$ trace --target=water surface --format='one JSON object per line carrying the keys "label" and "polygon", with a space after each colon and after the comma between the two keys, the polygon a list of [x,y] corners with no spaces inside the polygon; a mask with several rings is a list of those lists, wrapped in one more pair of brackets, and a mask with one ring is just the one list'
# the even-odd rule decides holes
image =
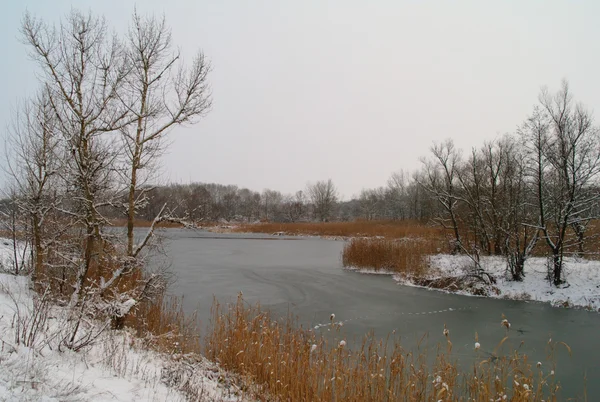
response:
{"label": "water surface", "polygon": [[[279,317],[290,312],[297,316],[302,326],[312,327],[328,323],[331,312],[345,324],[340,335],[350,341],[359,339],[371,330],[383,337],[395,329],[405,347],[413,347],[424,334],[430,347],[445,342],[442,332],[444,324],[449,328],[455,356],[467,363],[476,357],[473,349],[475,333],[478,332],[482,358],[488,353],[503,353],[494,349],[506,334],[500,324],[503,313],[510,321],[509,346],[518,347],[529,355],[533,362],[542,361],[546,369],[547,343],[549,338],[564,341],[573,348],[571,358],[563,347],[556,352],[556,372],[562,384],[564,396],[572,396],[581,392],[586,374],[588,398],[600,401],[600,314],[577,310],[559,309],[543,303],[499,300],[454,295],[398,285],[389,276],[360,274],[342,269],[340,257],[344,242],[314,238],[296,238],[251,234],[217,234],[201,231],[171,229],[162,231],[168,238],[166,246],[177,279],[171,291],[184,297],[186,311],[196,310],[203,323],[208,323],[213,296],[221,302],[233,302],[240,291],[249,303],[259,302]],[[323,326],[315,331],[327,332],[328,326]]]}

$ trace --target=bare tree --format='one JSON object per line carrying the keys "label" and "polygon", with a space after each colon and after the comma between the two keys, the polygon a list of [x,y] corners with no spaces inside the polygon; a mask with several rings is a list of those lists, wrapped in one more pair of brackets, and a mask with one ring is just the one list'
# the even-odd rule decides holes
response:
{"label": "bare tree", "polygon": [[523,132],[532,151],[532,170],[537,189],[537,202],[539,210],[539,226],[552,257],[552,267],[550,275],[555,286],[563,283],[563,261],[568,229],[574,225],[583,224],[594,217],[589,213],[600,198],[596,186],[596,179],[600,170],[600,145],[598,139],[598,130],[594,125],[592,114],[581,105],[574,103],[566,80],[557,94],[550,94],[546,89],[542,90],[539,100],[541,107],[536,109],[524,125]]}
{"label": "bare tree", "polygon": [[307,193],[312,202],[315,214],[318,219],[323,222],[328,221],[331,217],[338,199],[337,189],[330,178],[326,181],[318,181],[313,184],[308,184],[307,189]]}
{"label": "bare tree", "polygon": [[444,142],[439,144],[434,144],[430,149],[434,157],[429,160],[423,160],[424,166],[424,170],[423,174],[419,179],[419,184],[435,197],[442,207],[445,214],[436,218],[436,221],[441,224],[444,228],[452,230],[454,237],[452,251],[454,253],[459,253],[464,248],[459,228],[458,206],[460,199],[458,184],[458,174],[461,164],[461,155],[459,150],[455,146],[452,140],[449,139]]}
{"label": "bare tree", "polygon": [[57,130],[57,122],[47,93],[43,90],[36,97],[21,105],[16,114],[12,124],[9,129],[8,143],[6,148],[7,172],[15,185],[14,191],[16,206],[29,222],[28,239],[32,245],[32,258],[34,278],[43,271],[47,246],[61,234],[67,225],[63,222],[63,230],[50,234],[46,229],[49,225],[48,221],[58,205],[60,200],[59,183],[58,178],[61,173],[63,158],[59,134]]}
{"label": "bare tree", "polygon": [[371,220],[383,217],[382,216],[382,211],[384,200],[384,189],[363,189],[360,194],[358,199],[361,217],[367,220]]}
{"label": "bare tree", "polygon": [[392,205],[388,206],[390,216],[394,219],[406,219],[408,216],[410,207],[409,202],[408,189],[410,184],[409,175],[403,170],[392,173],[387,183],[388,191],[388,197],[389,201]]}
{"label": "bare tree", "polygon": [[502,251],[507,261],[507,267],[513,280],[521,281],[525,275],[524,266],[539,239],[538,215],[535,206],[535,189],[528,180],[527,174],[528,164],[528,155],[521,145],[511,137],[505,137],[500,144],[505,156],[501,177],[501,183],[498,189],[502,195],[498,203],[492,207],[495,208],[493,213],[501,216],[495,231],[501,231],[503,239]]}
{"label": "bare tree", "polygon": [[127,64],[130,71],[125,80],[126,93],[123,97],[126,107],[133,117],[133,124],[122,127],[121,131],[127,163],[128,192],[126,213],[127,217],[127,256],[136,257],[142,249],[134,246],[134,222],[137,211],[146,201],[146,193],[151,188],[143,186],[145,182],[142,173],[148,173],[149,169],[163,150],[165,137],[173,127],[186,124],[193,124],[209,110],[211,105],[211,96],[207,80],[210,66],[202,52],[198,52],[191,64],[187,69],[179,52],[174,52],[171,33],[164,18],[158,20],[153,17],[145,18],[134,12],[127,40]]}
{"label": "bare tree", "polygon": [[461,199],[468,208],[468,221],[471,230],[479,247],[491,254],[493,241],[491,233],[492,228],[486,218],[488,215],[486,212],[489,207],[485,194],[487,185],[486,180],[484,157],[477,149],[473,148],[469,157],[459,170],[457,175],[461,193]]}
{"label": "bare tree", "polygon": [[103,254],[103,240],[100,227],[107,222],[100,212],[100,208],[112,202],[114,176],[112,168],[116,155],[110,140],[103,137],[108,133],[115,132],[131,122],[129,112],[121,103],[123,86],[129,70],[123,49],[117,39],[108,34],[105,20],[73,10],[60,24],[58,28],[52,27],[26,13],[21,28],[24,41],[29,47],[31,56],[38,64],[42,72],[42,81],[57,122],[57,129],[62,134],[65,146],[69,153],[68,166],[64,179],[71,186],[67,191],[73,202],[73,207],[63,211],[84,226],[83,251],[82,263],[77,262],[75,288],[71,303],[77,303],[84,290],[88,273],[92,267],[100,269],[99,261]]}
{"label": "bare tree", "polygon": [[273,190],[265,189],[261,195],[261,201],[263,212],[264,219],[268,221],[273,220],[277,220],[278,215],[280,207],[283,201],[283,197],[281,193]]}
{"label": "bare tree", "polygon": [[282,207],[284,215],[286,220],[290,222],[296,222],[301,219],[304,214],[305,210],[305,199],[303,191],[298,191],[293,195],[289,195],[284,197]]}

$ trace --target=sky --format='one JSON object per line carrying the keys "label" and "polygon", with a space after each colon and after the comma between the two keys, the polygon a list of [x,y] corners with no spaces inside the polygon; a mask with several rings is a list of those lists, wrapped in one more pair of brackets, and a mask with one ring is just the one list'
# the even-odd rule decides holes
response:
{"label": "sky", "polygon": [[19,37],[19,25],[25,9],[49,22],[58,22],[72,7],[102,15],[118,33],[126,30],[135,6],[141,14],[164,15],[173,32],[173,41],[189,60],[200,48],[213,65],[209,79],[214,103],[209,114],[194,126],[174,129],[169,135],[171,144],[162,161],[161,183],[215,182],[260,190],[267,188],[289,193],[306,188],[307,183],[331,178],[343,197],[350,198],[362,189],[383,186],[392,172],[402,169],[410,171],[420,168],[420,157],[427,156],[432,143],[451,138],[465,151],[516,129],[533,109],[542,86],[557,91],[563,78],[568,80],[576,99],[598,114],[600,110],[600,33],[600,2],[594,1],[352,1],[234,1],[172,0],[166,1],[4,0],[0,6],[0,50],[3,57],[0,66],[0,135],[4,136],[16,103],[37,90],[35,67]]}

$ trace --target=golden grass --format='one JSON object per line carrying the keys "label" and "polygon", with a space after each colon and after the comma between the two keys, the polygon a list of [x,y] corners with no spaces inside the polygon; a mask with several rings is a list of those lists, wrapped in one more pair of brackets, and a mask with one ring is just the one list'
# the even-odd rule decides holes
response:
{"label": "golden grass", "polygon": [[269,223],[243,224],[235,229],[236,232],[257,233],[267,233],[284,232],[291,235],[307,235],[341,237],[372,237],[379,236],[387,238],[422,237],[437,236],[441,236],[441,232],[440,228],[433,227],[414,221],[372,221],[359,220],[347,222],[308,222],[286,223]]}
{"label": "golden grass", "polygon": [[438,253],[444,250],[446,243],[435,237],[409,238],[394,240],[366,238],[353,238],[344,245],[342,256],[343,267],[372,269],[376,271],[382,270],[420,276],[426,272],[428,267],[426,257],[429,255]]}
{"label": "golden grass", "polygon": [[[240,295],[236,304],[225,308],[215,303],[213,310],[213,327],[206,340],[206,356],[226,369],[240,374],[264,388],[266,399],[293,401],[469,401],[555,401],[558,386],[550,372],[552,366],[532,364],[527,356],[516,350],[505,350],[506,337],[497,347],[496,354],[487,359],[481,358],[474,345],[474,356],[476,363],[469,367],[460,367],[452,354],[452,344],[449,333],[443,328],[446,338],[436,350],[434,362],[428,361],[427,353],[420,349],[414,352],[406,351],[396,339],[377,340],[372,336],[366,336],[355,351],[339,339],[342,335],[339,327],[332,323],[331,331],[338,339],[328,340],[308,330],[297,327],[291,318],[278,322],[271,319],[268,312],[261,310],[260,306],[247,307]],[[499,322],[499,331],[504,330]]]}

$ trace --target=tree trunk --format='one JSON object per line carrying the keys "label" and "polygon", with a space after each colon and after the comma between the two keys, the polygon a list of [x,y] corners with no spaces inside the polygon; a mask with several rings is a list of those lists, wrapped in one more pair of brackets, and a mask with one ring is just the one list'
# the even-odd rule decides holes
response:
{"label": "tree trunk", "polygon": [[557,247],[552,250],[553,252],[552,258],[553,264],[553,285],[557,286],[563,283],[562,278],[562,272],[563,264],[562,257],[560,252],[560,248]]}
{"label": "tree trunk", "polygon": [[583,254],[584,252],[585,227],[586,226],[579,223],[576,223],[572,225],[572,226],[577,238],[578,253]]}
{"label": "tree trunk", "polygon": [[33,226],[32,230],[33,232],[34,254],[34,270],[32,274],[32,281],[34,282],[42,275],[44,258],[43,254],[44,254],[42,243],[42,237],[39,222],[41,221],[37,215],[33,215]]}
{"label": "tree trunk", "polygon": [[134,167],[132,167],[131,174],[131,179],[128,197],[127,224],[127,256],[133,256],[134,238],[134,231],[135,209],[135,192],[137,184],[137,169]]}

